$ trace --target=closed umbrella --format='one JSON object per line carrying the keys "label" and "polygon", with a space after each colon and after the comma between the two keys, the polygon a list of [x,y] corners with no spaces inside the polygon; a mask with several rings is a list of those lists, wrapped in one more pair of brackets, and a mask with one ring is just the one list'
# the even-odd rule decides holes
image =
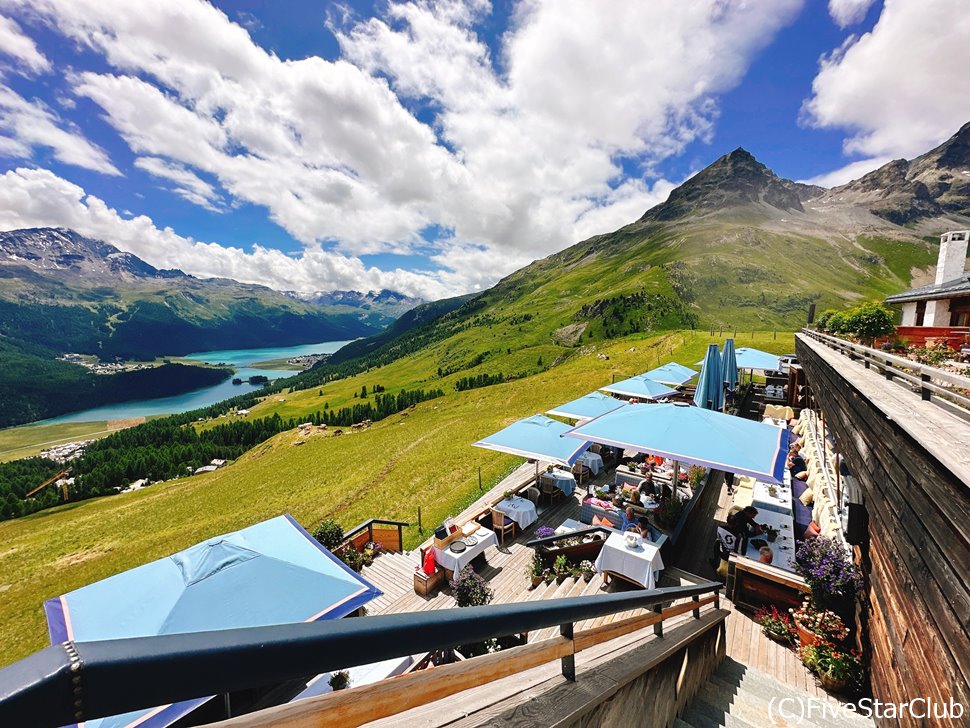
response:
{"label": "closed umbrella", "polygon": [[695,394],[694,401],[698,406],[706,409],[717,410],[721,409],[723,401],[723,386],[721,362],[717,344],[712,343],[708,345],[708,350],[703,363]]}
{"label": "closed umbrella", "polygon": [[738,380],[738,370],[733,338],[727,338],[724,344],[721,357],[722,361],[722,376],[725,388],[733,392],[737,388]]}

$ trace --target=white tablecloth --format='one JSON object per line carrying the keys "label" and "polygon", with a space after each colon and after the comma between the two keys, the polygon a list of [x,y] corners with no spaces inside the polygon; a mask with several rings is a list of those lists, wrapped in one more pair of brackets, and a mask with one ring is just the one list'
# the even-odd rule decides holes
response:
{"label": "white tablecloth", "polygon": [[603,460],[600,455],[589,451],[586,451],[579,459],[580,462],[590,468],[590,469],[594,475],[598,475],[603,470]]}
{"label": "white tablecloth", "polygon": [[457,573],[477,556],[483,552],[489,547],[498,545],[498,540],[495,533],[491,530],[486,528],[481,528],[473,534],[479,540],[477,545],[467,548],[462,553],[454,553],[450,547],[446,549],[434,548],[437,563],[444,568]]}
{"label": "white tablecloth", "polygon": [[566,496],[570,496],[574,493],[576,486],[575,476],[570,472],[559,470],[545,473],[543,477],[551,479],[556,487],[560,489]]}
{"label": "white tablecloth", "polygon": [[[795,571],[795,555],[796,547],[794,537],[792,516],[770,511],[762,511],[755,520],[760,524],[772,527],[780,531],[776,541],[766,543],[773,551],[772,565],[791,571]],[[744,555],[748,558],[758,561],[760,557],[759,548],[752,545],[751,541],[760,539],[767,542],[767,537],[763,534],[751,536],[748,542],[747,549]]]}
{"label": "white tablecloth", "polygon": [[652,544],[646,542],[634,550],[626,547],[624,534],[617,532],[610,535],[595,562],[595,569],[601,573],[608,571],[622,576],[649,589],[655,588],[657,575],[664,567],[659,548]]}
{"label": "white tablecloth", "polygon": [[[772,485],[759,481],[754,484],[752,491],[752,505],[761,512],[767,511],[774,512],[790,516],[793,514],[793,499],[791,485]],[[771,495],[769,491],[772,486],[775,490],[775,496]]]}
{"label": "white tablecloth", "polygon": [[503,500],[495,504],[495,509],[503,513],[518,525],[522,529],[526,528],[537,520],[537,515],[536,506],[529,500],[518,496],[514,496],[509,500]]}

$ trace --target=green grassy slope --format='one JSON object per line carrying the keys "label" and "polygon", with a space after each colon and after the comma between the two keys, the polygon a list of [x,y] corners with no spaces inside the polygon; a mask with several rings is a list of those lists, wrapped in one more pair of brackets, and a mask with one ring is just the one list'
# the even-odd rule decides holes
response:
{"label": "green grassy slope", "polygon": [[[293,446],[300,436],[287,431],[251,451],[228,467],[209,475],[158,485],[143,491],[64,506],[0,525],[0,566],[0,663],[6,664],[44,646],[47,641],[41,604],[44,600],[175,551],[212,536],[288,511],[306,526],[334,514],[347,528],[368,517],[386,517],[415,522],[417,507],[422,506],[425,535],[448,514],[455,513],[478,496],[478,467],[487,486],[499,479],[521,460],[472,447],[471,443],[518,418],[540,412],[610,382],[612,374],[633,374],[673,358],[689,365],[701,357],[710,338],[700,333],[678,332],[656,337],[629,337],[523,380],[458,393],[446,386],[447,395],[375,424],[371,429],[337,438],[312,436],[300,447]],[[350,400],[363,385],[383,384],[391,391],[423,382],[436,355],[427,353],[323,387],[323,395],[333,407]],[[273,395],[255,408],[254,417],[274,413],[300,415],[323,406],[317,389]],[[767,335],[739,335],[738,343],[780,352],[792,351],[792,335]],[[413,526],[406,535],[411,546],[423,538]],[[595,353],[606,353],[610,360],[599,359]]]}

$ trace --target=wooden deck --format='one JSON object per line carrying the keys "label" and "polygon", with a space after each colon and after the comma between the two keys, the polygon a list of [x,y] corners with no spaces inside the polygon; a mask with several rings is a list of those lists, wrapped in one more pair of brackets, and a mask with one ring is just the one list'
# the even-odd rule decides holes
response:
{"label": "wooden deck", "polygon": [[[525,571],[533,553],[525,544],[534,538],[534,530],[541,526],[556,527],[569,517],[578,520],[581,502],[586,489],[580,486],[572,498],[566,498],[552,506],[540,506],[536,523],[501,546],[486,553],[487,563],[480,556],[474,563],[479,574],[487,580],[495,593],[494,603],[506,603],[589,595],[630,589],[634,587],[615,579],[607,586],[598,574],[589,582],[568,577],[561,585],[555,582],[532,589]],[[751,615],[735,608],[729,600],[721,597],[722,608],[728,610],[726,643],[727,655],[737,661],[773,676],[781,682],[820,698],[832,700],[817,684],[813,676],[801,663],[794,651],[783,647],[765,637]],[[384,614],[453,608],[456,604],[448,589],[442,589],[429,599],[413,592],[413,573],[419,562],[418,551],[409,553],[383,555],[362,571],[362,575],[383,591],[384,595],[367,605],[368,614]],[[695,577],[714,578],[713,571],[706,562],[711,552],[714,535],[714,514],[722,507],[726,496],[721,475],[717,473],[705,501],[698,504],[698,518],[684,535],[682,542],[686,547],[663,574],[660,585],[686,584]],[[480,510],[483,503],[495,500],[504,490],[522,483],[532,471],[532,466],[523,466],[489,492],[459,516],[459,520]],[[609,624],[644,611],[634,610],[591,620],[577,625],[577,629]],[[552,628],[528,635],[530,643],[553,635],[556,629]],[[595,482],[605,481],[612,475],[604,472]]]}

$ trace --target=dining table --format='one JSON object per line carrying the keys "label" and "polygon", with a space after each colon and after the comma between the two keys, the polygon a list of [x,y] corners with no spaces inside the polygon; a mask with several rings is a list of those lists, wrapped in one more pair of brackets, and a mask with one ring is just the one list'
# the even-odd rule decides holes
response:
{"label": "dining table", "polygon": [[580,456],[579,461],[584,465],[590,468],[593,475],[598,475],[603,470],[604,464],[601,455],[588,450]]}
{"label": "dining table", "polygon": [[647,541],[633,548],[626,546],[626,534],[621,532],[613,532],[607,539],[594,564],[597,572],[613,574],[648,589],[655,589],[657,577],[664,567],[659,546]]}
{"label": "dining table", "polygon": [[793,515],[793,493],[790,480],[790,471],[785,469],[785,482],[781,484],[771,484],[761,481],[756,481],[752,488],[752,505],[760,511],[769,511],[791,516]]}
{"label": "dining table", "polygon": [[562,491],[565,496],[572,496],[575,491],[576,485],[576,480],[574,474],[568,471],[556,469],[550,472],[546,472],[543,477],[547,478],[552,481],[554,485]]}
{"label": "dining table", "polygon": [[[491,529],[480,527],[476,531],[460,539],[465,545],[464,550],[460,551],[454,551],[454,542],[443,549],[435,545],[434,549],[436,562],[446,570],[452,572],[452,576],[458,573],[476,557],[492,546],[498,546],[498,540],[496,534]],[[475,543],[469,544],[473,538]]]}
{"label": "dining table", "polygon": [[528,499],[517,496],[513,496],[498,502],[494,506],[495,509],[501,512],[517,524],[520,529],[524,529],[537,521],[538,517],[536,507],[534,503]]}
{"label": "dining table", "polygon": [[770,511],[760,513],[756,520],[760,525],[769,526],[777,530],[778,534],[774,542],[768,541],[765,534],[754,535],[749,538],[744,556],[755,561],[760,561],[760,546],[753,543],[755,541],[764,541],[766,545],[772,549],[773,555],[771,565],[790,571],[795,571],[796,559],[795,561],[796,545],[794,536],[793,521],[792,516]]}

